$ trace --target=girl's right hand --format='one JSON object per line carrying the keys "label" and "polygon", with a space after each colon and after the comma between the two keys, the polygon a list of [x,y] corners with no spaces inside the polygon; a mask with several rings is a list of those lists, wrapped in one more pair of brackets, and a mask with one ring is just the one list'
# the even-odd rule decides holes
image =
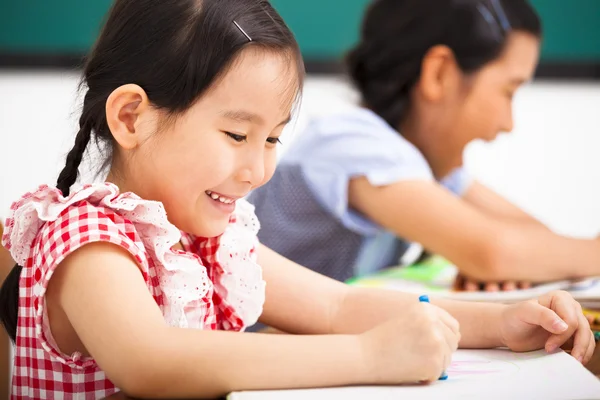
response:
{"label": "girl's right hand", "polygon": [[403,316],[384,323],[360,335],[360,339],[363,347],[368,365],[369,376],[375,384],[397,384],[423,382],[432,382],[438,379],[450,364],[453,352],[457,349],[460,338],[459,322],[444,310],[430,303],[420,303],[415,298],[415,304],[407,310],[399,310]]}

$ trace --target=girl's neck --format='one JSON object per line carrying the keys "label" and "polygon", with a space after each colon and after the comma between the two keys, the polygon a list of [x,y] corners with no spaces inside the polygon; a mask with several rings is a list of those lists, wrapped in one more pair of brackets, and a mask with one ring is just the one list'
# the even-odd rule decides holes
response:
{"label": "girl's neck", "polygon": [[115,185],[119,188],[119,192],[122,193],[131,192],[140,195],[140,193],[137,193],[136,188],[129,184],[127,180],[122,173],[120,169],[115,167],[113,163],[106,177],[105,181],[111,183]]}
{"label": "girl's neck", "polygon": [[[132,186],[127,184],[126,181],[121,174],[117,172],[117,169],[111,168],[105,180],[107,182],[109,182],[115,185],[119,188],[119,193],[125,193],[130,192],[139,195],[136,191]],[[180,241],[176,243],[170,248],[174,251],[185,251],[185,249],[182,242]]]}

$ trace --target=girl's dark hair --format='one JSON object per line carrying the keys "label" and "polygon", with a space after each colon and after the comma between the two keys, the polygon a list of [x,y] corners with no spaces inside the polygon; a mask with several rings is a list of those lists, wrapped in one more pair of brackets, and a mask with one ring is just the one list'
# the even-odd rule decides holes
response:
{"label": "girl's dark hair", "polygon": [[430,48],[436,45],[446,45],[452,50],[459,66],[466,73],[473,73],[499,56],[504,48],[508,34],[511,30],[522,31],[541,37],[541,21],[527,0],[375,0],[367,11],[362,26],[359,43],[348,54],[347,65],[351,79],[361,94],[364,105],[382,117],[392,127],[397,128],[405,116],[409,105],[411,90],[420,77],[422,60]]}
{"label": "girl's dark hair", "polygon": [[[176,116],[186,111],[228,68],[242,49],[250,46],[281,54],[298,70],[298,88],[302,86],[304,69],[298,45],[288,27],[267,0],[116,0],[97,41],[85,64],[81,87],[87,89],[74,146],[66,157],[66,164],[57,181],[57,186],[66,197],[77,178],[79,165],[91,139],[105,151],[104,167],[110,164],[113,139],[106,122],[105,105],[108,97],[118,87],[132,82],[145,90],[151,103],[171,116]],[[14,342],[16,337],[19,282],[22,266],[16,265],[7,277],[0,291],[0,320]]]}

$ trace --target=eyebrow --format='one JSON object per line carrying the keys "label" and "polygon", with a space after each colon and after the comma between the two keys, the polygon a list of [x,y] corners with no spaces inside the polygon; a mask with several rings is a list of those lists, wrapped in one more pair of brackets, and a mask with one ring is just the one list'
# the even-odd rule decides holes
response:
{"label": "eyebrow", "polygon": [[[241,122],[260,123],[264,121],[262,117],[257,114],[250,112],[242,110],[228,110],[221,113],[224,118],[232,120],[236,122]],[[277,125],[277,127],[285,125],[291,121],[291,114],[288,117]]]}

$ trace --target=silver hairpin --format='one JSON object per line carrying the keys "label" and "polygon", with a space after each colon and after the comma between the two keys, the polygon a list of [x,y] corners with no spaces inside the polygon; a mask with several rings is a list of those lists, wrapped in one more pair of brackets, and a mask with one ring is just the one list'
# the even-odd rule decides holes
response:
{"label": "silver hairpin", "polygon": [[490,11],[483,4],[479,3],[476,6],[479,12],[494,32],[495,35],[498,40],[501,40],[503,35],[501,34],[500,27]]}
{"label": "silver hairpin", "polygon": [[503,29],[505,32],[510,30],[511,26],[505,13],[501,5],[498,0],[491,0],[492,5],[501,24]]}
{"label": "silver hairpin", "polygon": [[233,22],[236,26],[247,38],[251,43],[252,41],[252,39],[244,30],[234,19]]}

